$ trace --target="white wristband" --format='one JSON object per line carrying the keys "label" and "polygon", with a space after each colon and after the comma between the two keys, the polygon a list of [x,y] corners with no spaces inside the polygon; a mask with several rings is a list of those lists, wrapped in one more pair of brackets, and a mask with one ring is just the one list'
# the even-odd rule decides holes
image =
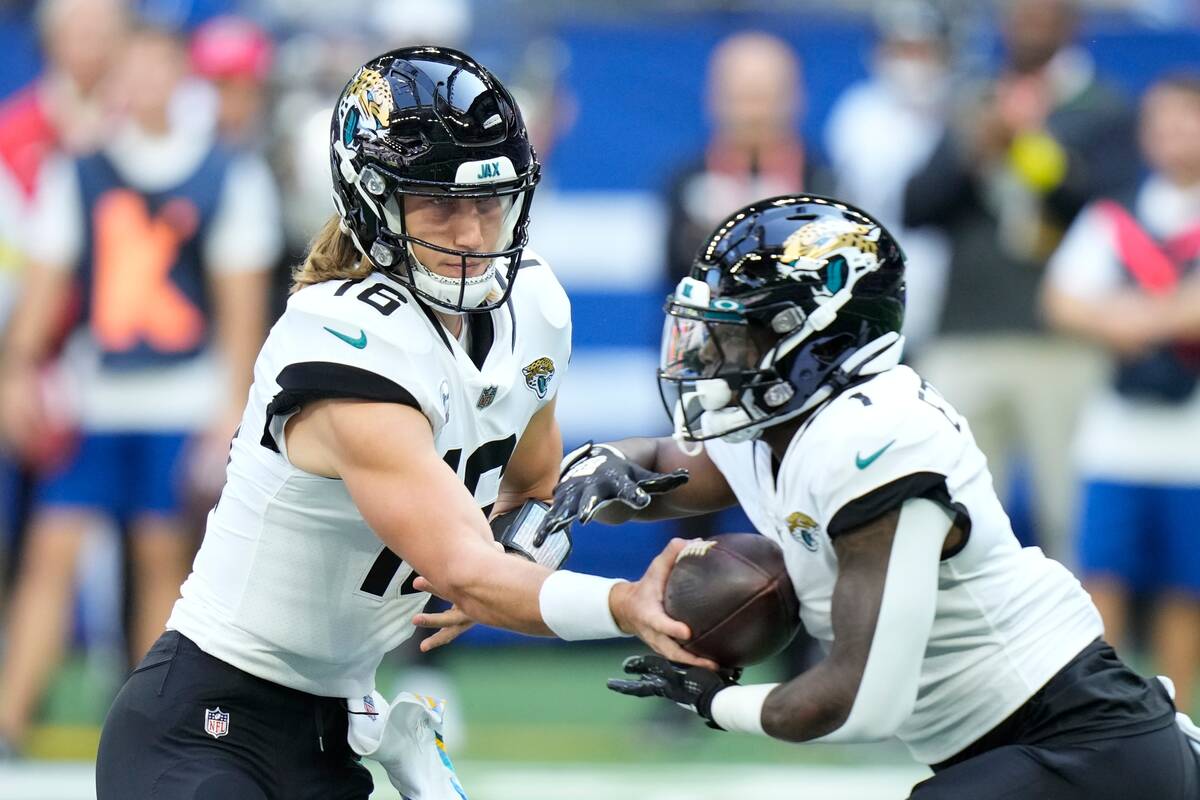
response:
{"label": "white wristband", "polygon": [[628,461],[627,456],[619,449],[615,446],[607,443],[603,443],[594,445],[594,449],[606,450],[620,459]]}
{"label": "white wristband", "polygon": [[767,697],[780,683],[729,686],[719,691],[714,696],[709,710],[714,722],[727,731],[766,735],[761,720],[763,708]]}
{"label": "white wristband", "polygon": [[625,637],[629,635],[621,631],[611,613],[609,602],[609,595],[613,586],[624,581],[563,570],[559,570],[548,576],[542,586],[539,595],[539,605],[542,619],[555,635],[568,641]]}

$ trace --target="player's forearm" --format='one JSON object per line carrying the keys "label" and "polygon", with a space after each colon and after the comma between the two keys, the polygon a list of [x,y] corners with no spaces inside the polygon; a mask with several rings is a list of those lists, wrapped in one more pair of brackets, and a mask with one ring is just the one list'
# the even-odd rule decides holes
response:
{"label": "player's forearm", "polygon": [[558,481],[563,452],[562,435],[556,419],[556,397],[535,414],[524,431],[505,469],[498,495],[490,516],[494,518],[500,514],[520,507],[528,500],[537,500],[548,503],[552,502],[554,489]]}
{"label": "player's forearm", "polygon": [[460,565],[448,571],[446,579],[448,588],[443,595],[467,615],[478,622],[532,635],[555,636],[567,640],[603,639],[624,636],[629,623],[628,613],[621,614],[624,624],[618,622],[618,608],[627,611],[628,582],[566,571],[552,571],[514,555],[502,555],[493,551],[472,559],[458,560]]}
{"label": "player's forearm", "polygon": [[1182,339],[1195,339],[1200,338],[1200,277],[1191,277],[1181,283],[1179,290],[1171,299],[1170,327],[1174,335]]}
{"label": "player's forearm", "polygon": [[777,686],[768,696],[762,707],[761,721],[764,733],[774,738],[792,742],[809,741],[827,735],[842,726],[848,717],[853,703],[857,676],[838,670],[837,666],[828,659],[790,682]]}
{"label": "player's forearm", "polygon": [[444,598],[460,608],[468,616],[480,623],[531,635],[550,636],[554,634],[543,620],[539,602],[539,592],[550,571],[519,556],[494,552],[471,563],[460,565],[446,572],[444,589],[438,587]]}
{"label": "player's forearm", "polygon": [[619,450],[626,459],[645,469],[653,471],[660,471],[657,465],[657,439],[648,437],[634,437],[607,443],[606,444]]}
{"label": "player's forearm", "polygon": [[1048,322],[1055,328],[1063,332],[1102,342],[1106,340],[1106,330],[1100,322],[1103,315],[1097,312],[1103,311],[1101,304],[1084,300],[1067,294],[1049,286],[1042,294],[1042,311]]}

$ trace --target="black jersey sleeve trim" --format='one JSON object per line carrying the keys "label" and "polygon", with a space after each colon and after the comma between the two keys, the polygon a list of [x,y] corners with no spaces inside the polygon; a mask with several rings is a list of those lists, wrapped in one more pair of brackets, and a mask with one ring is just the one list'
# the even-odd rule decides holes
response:
{"label": "black jersey sleeve trim", "polygon": [[366,400],[397,403],[421,410],[421,406],[411,392],[388,378],[358,367],[332,362],[313,361],[290,364],[281,371],[276,380],[281,389],[267,406],[261,445],[279,453],[277,444],[269,429],[274,416],[292,413],[317,400],[334,398]]}
{"label": "black jersey sleeve trim", "polygon": [[963,540],[942,558],[948,558],[958,553],[965,547],[970,535],[971,521],[966,507],[952,499],[947,487],[944,474],[930,472],[916,472],[892,481],[848,502],[835,513],[828,527],[828,536],[832,539],[861,527],[903,504],[907,499],[920,498],[933,500],[954,514],[954,524],[964,532]]}

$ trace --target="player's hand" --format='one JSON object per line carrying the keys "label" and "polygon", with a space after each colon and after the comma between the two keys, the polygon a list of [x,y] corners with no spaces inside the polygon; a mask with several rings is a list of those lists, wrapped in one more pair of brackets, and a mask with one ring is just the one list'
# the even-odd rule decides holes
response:
{"label": "player's hand", "polygon": [[567,528],[575,521],[586,524],[600,511],[616,503],[622,504],[625,508],[608,513],[604,521],[613,523],[625,521],[650,504],[652,495],[670,492],[688,481],[687,469],[678,469],[670,473],[659,473],[648,470],[627,459],[612,445],[595,445],[589,442],[564,457],[559,483],[554,490],[554,501],[538,533],[538,541],[551,533]]}
{"label": "player's hand", "polygon": [[709,727],[723,731],[713,720],[711,714],[712,701],[716,694],[731,685],[735,685],[741,674],[741,669],[717,670],[677,663],[658,655],[629,656],[623,663],[623,671],[636,677],[632,679],[613,678],[607,681],[607,687],[615,692],[636,697],[659,696],[672,701],[696,713],[704,719]]}
{"label": "player's hand", "polygon": [[[420,651],[426,653],[450,643],[476,623],[455,605],[446,611],[430,613],[422,612],[413,617],[413,624],[419,627],[440,629],[436,632],[424,639],[419,646]],[[414,583],[424,579],[418,578]]]}
{"label": "player's hand", "polygon": [[663,551],[652,561],[642,578],[636,582],[615,584],[610,595],[610,609],[619,628],[626,633],[634,634],[658,653],[672,660],[692,665],[715,669],[717,664],[688,652],[678,643],[691,637],[690,628],[684,623],[672,618],[666,613],[663,602],[667,579],[679,553],[690,542],[677,538],[671,540]]}

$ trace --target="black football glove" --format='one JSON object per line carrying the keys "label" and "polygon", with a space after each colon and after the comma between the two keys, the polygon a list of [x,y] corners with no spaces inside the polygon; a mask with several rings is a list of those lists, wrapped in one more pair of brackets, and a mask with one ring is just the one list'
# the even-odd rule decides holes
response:
{"label": "black football glove", "polygon": [[719,730],[723,730],[711,717],[712,700],[719,691],[736,684],[741,675],[741,669],[725,669],[718,671],[677,663],[658,655],[629,656],[623,663],[623,668],[626,673],[640,677],[633,679],[609,679],[606,684],[609,689],[622,694],[639,697],[656,696],[663,697],[693,711],[703,718],[709,727]]}
{"label": "black football glove", "polygon": [[598,511],[614,502],[620,502],[636,510],[644,509],[651,501],[651,495],[670,492],[688,481],[687,469],[678,469],[670,473],[659,473],[648,470],[626,459],[615,447],[588,442],[570,453],[563,460],[560,480],[553,493],[553,505],[543,521],[534,544],[539,544],[545,536],[570,527],[575,520],[586,524]]}

